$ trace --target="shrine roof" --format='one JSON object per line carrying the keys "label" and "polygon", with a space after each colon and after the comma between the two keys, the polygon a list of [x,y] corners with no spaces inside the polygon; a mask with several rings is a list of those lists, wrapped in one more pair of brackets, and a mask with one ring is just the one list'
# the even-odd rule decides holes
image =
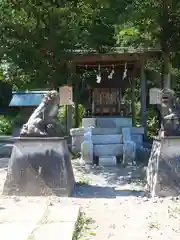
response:
{"label": "shrine roof", "polygon": [[136,48],[138,49],[132,48],[111,48],[111,50],[107,52],[98,52],[92,49],[87,50],[85,49],[78,49],[69,51],[72,55],[72,62],[77,65],[85,64],[83,65],[100,64],[106,63],[113,64],[120,63],[124,64],[124,62],[131,63],[140,62],[142,58],[147,59],[152,57],[156,57],[160,58],[161,56],[162,51],[160,49],[144,48]]}
{"label": "shrine roof", "polygon": [[43,98],[43,94],[44,94],[48,91],[26,91],[24,92],[12,92],[12,97],[11,101],[9,105],[9,107],[23,107],[38,106],[41,102]]}

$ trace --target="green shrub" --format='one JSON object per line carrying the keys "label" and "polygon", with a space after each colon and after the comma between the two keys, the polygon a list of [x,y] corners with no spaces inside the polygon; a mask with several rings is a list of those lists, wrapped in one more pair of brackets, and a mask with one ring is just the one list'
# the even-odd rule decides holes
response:
{"label": "green shrub", "polygon": [[[64,129],[66,129],[66,106],[61,106],[63,107],[60,107],[58,116],[59,122]],[[82,119],[85,113],[85,108],[80,104],[78,105],[79,115],[79,125],[81,125]],[[75,107],[73,103],[72,108],[72,112],[73,124],[73,128],[75,124]]]}
{"label": "green shrub", "polygon": [[29,118],[33,111],[32,109],[29,113],[29,111],[19,111],[19,112],[13,120],[13,126],[21,126],[27,122]]}
{"label": "green shrub", "polygon": [[4,116],[0,116],[0,134],[3,135],[11,135],[12,133],[12,122],[9,118]]}

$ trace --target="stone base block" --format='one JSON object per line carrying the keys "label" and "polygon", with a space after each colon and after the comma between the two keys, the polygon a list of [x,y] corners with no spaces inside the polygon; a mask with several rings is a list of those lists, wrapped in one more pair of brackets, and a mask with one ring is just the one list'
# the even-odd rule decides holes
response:
{"label": "stone base block", "polygon": [[92,141],[83,141],[83,143],[81,145],[81,156],[83,161],[87,164],[93,164],[93,146]]}
{"label": "stone base block", "polygon": [[8,195],[38,196],[48,195],[69,196],[71,195],[74,185],[75,181],[67,144],[65,138],[43,138],[21,137],[15,139],[15,141],[9,163],[8,169],[7,178],[4,185],[3,194]]}
{"label": "stone base block", "polygon": [[117,160],[115,156],[113,157],[100,157],[99,160],[99,165],[108,166],[117,166]]}
{"label": "stone base block", "polygon": [[161,197],[174,196],[179,196],[180,194],[180,137],[165,137],[161,138],[155,138],[153,144],[147,170],[147,187],[153,197],[157,196]]}
{"label": "stone base block", "polygon": [[128,142],[124,142],[123,147],[123,164],[126,165],[130,163],[131,164],[135,161],[136,155],[136,143],[132,141],[126,141]]}

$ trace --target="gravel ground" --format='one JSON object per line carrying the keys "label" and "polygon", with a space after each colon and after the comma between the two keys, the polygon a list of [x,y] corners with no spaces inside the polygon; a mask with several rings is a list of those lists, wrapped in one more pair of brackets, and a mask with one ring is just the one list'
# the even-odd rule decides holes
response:
{"label": "gravel ground", "polygon": [[[129,167],[125,168],[95,167],[85,166],[78,160],[73,160],[73,164],[74,172],[76,177],[77,185],[74,191],[72,198],[63,198],[51,197],[52,204],[57,201],[66,204],[72,203],[80,206],[87,217],[93,220],[89,227],[91,228],[86,231],[82,239],[107,240],[107,239],[114,240],[129,240],[135,237],[139,240],[153,239],[156,240],[164,239],[163,240],[171,239],[173,240],[180,239],[180,202],[179,198],[153,199],[155,200],[149,199],[144,189],[144,182],[145,170],[142,168]],[[6,175],[6,171],[7,159],[0,159],[0,188],[2,188]]]}
{"label": "gravel ground", "polygon": [[80,204],[88,217],[92,218],[94,222],[91,226],[90,230],[86,232],[84,239],[104,240],[108,239],[115,240],[129,240],[135,237],[139,240],[153,239],[162,240],[172,239],[175,240],[180,238],[180,202],[179,198],[153,199],[148,198],[145,189],[145,185],[143,180],[145,176],[145,169],[132,167],[124,168],[99,168],[85,167],[74,160],[74,168],[77,180],[81,183],[89,183],[86,185],[81,185],[76,188],[75,196],[77,197],[74,201]]}

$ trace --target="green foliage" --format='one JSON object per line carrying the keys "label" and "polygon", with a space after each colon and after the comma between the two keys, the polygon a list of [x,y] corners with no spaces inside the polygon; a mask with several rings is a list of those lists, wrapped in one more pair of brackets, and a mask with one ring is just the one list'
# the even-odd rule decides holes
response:
{"label": "green foliage", "polygon": [[2,81],[0,81],[0,105],[2,110],[3,108],[3,110],[7,108],[11,100],[12,96],[12,86],[6,82]]}
{"label": "green foliage", "polygon": [[[0,54],[1,62],[0,81],[7,80],[15,89],[50,88],[55,88],[60,85],[67,83],[67,79],[74,80],[73,76],[69,76],[68,70],[66,67],[66,62],[71,60],[71,50],[78,49],[93,49],[103,52],[107,51],[114,46],[133,48],[150,47],[162,48],[164,55],[165,71],[172,67],[171,72],[177,79],[173,78],[173,86],[176,87],[176,91],[180,94],[180,87],[179,83],[180,75],[179,66],[180,38],[180,2],[177,0],[142,0],[101,0],[97,1],[93,0],[80,0],[56,1],[48,0],[44,1],[36,0],[12,1],[8,0],[0,1],[0,42],[1,40]],[[162,61],[150,61],[146,67],[156,73],[161,71]],[[148,125],[152,135],[155,130],[155,114],[150,108],[149,114]],[[66,110],[63,106],[60,111],[60,121],[65,129]],[[78,93],[79,97],[78,102],[84,104],[86,97],[86,93],[84,87]],[[139,124],[139,96],[136,96],[137,118]],[[80,119],[82,119],[84,112],[82,105],[79,105]],[[8,98],[2,94],[0,101],[4,104]],[[94,77],[91,74],[86,80],[91,82]],[[136,95],[139,95],[138,89],[140,85],[136,85]],[[130,94],[127,90],[127,99],[130,99]],[[153,85],[159,84],[152,79]],[[73,105],[73,120],[75,113]],[[0,89],[3,94],[4,89]]]}
{"label": "green foliage", "polygon": [[118,16],[124,9],[126,5],[126,1],[122,1],[120,5],[118,1],[103,0],[97,1],[84,0],[60,1],[45,0],[47,1],[34,1],[29,0],[23,1],[16,1],[4,0],[0,2],[0,9],[1,13],[0,18],[1,25],[0,30],[1,49],[0,54],[1,58],[8,66],[8,77],[14,85],[20,88],[48,87],[56,87],[67,82],[68,74],[65,63],[71,59],[71,49],[88,49],[93,48],[103,52],[115,44],[115,30],[114,26],[117,20]]}
{"label": "green foliage", "polygon": [[29,118],[33,111],[31,108],[28,112],[27,109],[23,111],[19,111],[17,115],[14,117],[13,122],[13,126],[21,126],[27,122]]}
{"label": "green foliage", "polygon": [[151,47],[153,46],[160,47],[164,50],[174,51],[179,49],[180,46],[179,41],[180,36],[179,31],[180,24],[179,20],[180,14],[180,5],[179,1],[175,0],[170,1],[164,0],[158,0],[160,1],[152,0],[143,0],[145,1],[138,0],[134,0],[126,7],[126,11],[120,15],[119,20],[120,32],[118,36],[123,33],[123,37],[127,38],[132,35],[131,39],[132,45],[134,42],[134,38],[138,37],[139,41],[136,42],[136,46],[144,46]]}
{"label": "green foliage", "polygon": [[4,116],[0,116],[0,134],[3,135],[11,135],[12,133],[12,121],[8,118]]}
{"label": "green foliage", "polygon": [[157,120],[155,111],[151,108],[150,108],[148,112],[148,118],[147,122],[148,128],[148,136],[150,140],[154,135],[155,137],[157,130]]}
{"label": "green foliage", "polygon": [[96,235],[95,232],[89,232],[90,228],[90,227],[94,222],[94,220],[90,218],[88,218],[84,212],[80,211],[80,212],[75,228],[73,235],[73,240],[77,240],[84,239],[84,236],[86,232],[91,233],[90,235]]}
{"label": "green foliage", "polygon": [[[60,108],[58,116],[59,122],[64,130],[65,128],[66,130],[66,106],[64,106],[60,107]],[[78,106],[79,116],[80,123],[79,123],[81,126],[81,122],[83,117],[85,113],[85,107],[84,109],[83,105],[79,104]],[[75,124],[75,106],[73,103],[72,108],[73,123],[73,127]]]}

